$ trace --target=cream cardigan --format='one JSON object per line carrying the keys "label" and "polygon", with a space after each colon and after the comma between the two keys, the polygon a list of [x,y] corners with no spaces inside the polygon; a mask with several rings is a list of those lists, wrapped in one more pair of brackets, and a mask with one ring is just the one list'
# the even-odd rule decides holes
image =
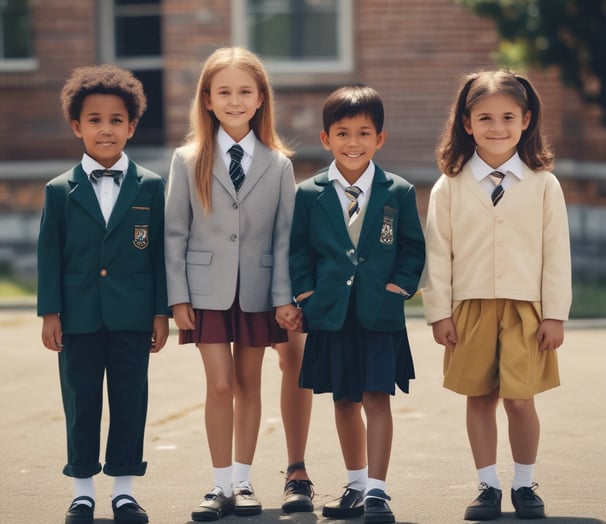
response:
{"label": "cream cardigan", "polygon": [[548,172],[534,172],[524,165],[523,180],[509,188],[497,206],[493,206],[489,194],[479,186],[467,164],[460,174],[453,177],[441,176],[432,189],[429,204],[426,232],[427,253],[423,287],[423,301],[426,320],[430,324],[451,316],[455,305],[462,300],[477,298],[489,299],[500,298],[537,302],[541,305],[543,318],[564,320],[568,318],[572,297],[570,247],[566,206],[560,185],[554,175]]}

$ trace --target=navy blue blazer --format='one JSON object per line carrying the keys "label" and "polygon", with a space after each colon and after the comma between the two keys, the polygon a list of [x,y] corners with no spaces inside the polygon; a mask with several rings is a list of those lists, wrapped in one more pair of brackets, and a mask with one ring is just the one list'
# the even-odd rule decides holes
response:
{"label": "navy blue blazer", "polygon": [[297,189],[290,246],[290,271],[294,296],[313,289],[313,295],[303,302],[302,308],[310,329],[336,331],[342,328],[353,290],[355,314],[358,320],[366,330],[393,331],[404,329],[404,296],[384,289],[389,281],[403,288],[412,296],[417,290],[425,259],[425,242],[418,214],[414,186],[399,176],[384,171],[377,165],[357,249],[350,239],[338,195],[327,175],[327,168],[300,184]]}

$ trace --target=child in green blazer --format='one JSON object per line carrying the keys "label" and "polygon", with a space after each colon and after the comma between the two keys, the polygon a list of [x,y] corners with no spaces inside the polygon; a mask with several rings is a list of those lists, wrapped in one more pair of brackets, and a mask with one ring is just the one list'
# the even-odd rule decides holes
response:
{"label": "child in green blazer", "polygon": [[[323,516],[338,519],[364,515],[366,522],[395,522],[384,488],[392,440],[390,396],[395,394],[395,384],[406,393],[414,372],[404,319],[404,301],[416,292],[424,264],[425,246],[417,210],[414,187],[402,178],[384,171],[371,160],[385,141],[383,104],[378,93],[369,87],[356,85],[340,88],[330,95],[324,104],[322,143],[334,155],[335,161],[312,178],[300,184],[296,196],[290,248],[290,270],[295,301],[301,305],[309,329],[300,377],[300,385],[317,393],[332,392],[335,406],[335,419],[348,476],[348,484],[342,497],[323,506]],[[368,426],[366,431],[361,412],[364,407]]]}
{"label": "child in green blazer", "polygon": [[162,178],[129,160],[123,150],[147,105],[141,83],[129,72],[113,65],[76,68],[62,89],[61,98],[64,113],[76,136],[83,140],[85,151],[80,164],[47,183],[38,244],[38,315],[43,317],[42,340],[45,347],[58,353],[61,389],[66,420],[68,460],[63,472],[74,479],[75,497],[65,517],[65,524],[93,523],[95,502],[93,476],[102,470],[99,458],[104,375],[107,375],[107,388],[110,407],[110,425],[103,469],[104,473],[115,478],[112,502],[115,523],[132,524],[149,522],[147,515],[132,496],[132,479],[145,473],[146,463],[142,461],[144,432],[147,406],[147,377],[149,353],[159,351],[165,344],[168,334],[168,314],[163,239],[164,217],[164,182]]}

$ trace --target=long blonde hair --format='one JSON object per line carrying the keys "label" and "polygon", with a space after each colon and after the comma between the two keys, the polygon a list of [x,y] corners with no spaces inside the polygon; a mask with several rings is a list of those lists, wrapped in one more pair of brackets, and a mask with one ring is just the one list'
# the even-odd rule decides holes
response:
{"label": "long blonde hair", "polygon": [[279,151],[290,157],[293,153],[282,141],[275,130],[274,101],[268,75],[260,58],[249,50],[239,47],[226,47],[217,49],[208,57],[203,66],[190,112],[190,127],[185,143],[196,148],[195,163],[195,186],[204,211],[209,214],[212,210],[211,193],[216,144],[216,136],[220,123],[212,111],[206,109],[204,97],[209,95],[212,80],[217,73],[228,66],[234,66],[245,71],[253,77],[263,98],[263,102],[251,120],[250,125],[258,140],[271,149]]}

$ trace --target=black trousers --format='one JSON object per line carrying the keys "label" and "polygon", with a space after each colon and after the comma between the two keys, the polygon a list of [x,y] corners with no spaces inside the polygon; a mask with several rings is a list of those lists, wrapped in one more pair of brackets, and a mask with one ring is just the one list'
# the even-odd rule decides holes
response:
{"label": "black trousers", "polygon": [[147,465],[142,459],[148,392],[147,376],[151,343],[151,332],[120,331],[114,332],[102,329],[95,333],[63,335],[63,348],[59,355],[60,380],[67,434],[67,463],[63,471],[66,476],[86,478],[101,472],[99,457],[104,378],[107,377],[107,390],[109,406],[109,426],[103,472],[109,476],[144,475]]}

